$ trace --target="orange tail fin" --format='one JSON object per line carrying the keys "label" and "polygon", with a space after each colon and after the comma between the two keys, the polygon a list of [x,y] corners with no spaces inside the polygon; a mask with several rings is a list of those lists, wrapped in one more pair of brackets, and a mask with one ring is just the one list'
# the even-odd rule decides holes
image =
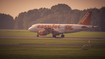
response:
{"label": "orange tail fin", "polygon": [[93,11],[90,11],[86,13],[86,14],[78,24],[79,25],[89,25],[92,12]]}

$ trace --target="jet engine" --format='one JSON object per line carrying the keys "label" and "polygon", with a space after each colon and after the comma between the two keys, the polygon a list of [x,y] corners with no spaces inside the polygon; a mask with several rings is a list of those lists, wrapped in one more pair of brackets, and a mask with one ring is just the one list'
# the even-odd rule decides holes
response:
{"label": "jet engine", "polygon": [[46,35],[50,33],[44,30],[40,30],[38,33],[40,34],[38,35]]}

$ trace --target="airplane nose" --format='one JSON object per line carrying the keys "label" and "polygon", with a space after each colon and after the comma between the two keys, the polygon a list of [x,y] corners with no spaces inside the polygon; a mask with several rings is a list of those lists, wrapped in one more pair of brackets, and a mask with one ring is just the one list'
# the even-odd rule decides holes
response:
{"label": "airplane nose", "polygon": [[30,31],[31,31],[31,27],[27,29],[29,30]]}

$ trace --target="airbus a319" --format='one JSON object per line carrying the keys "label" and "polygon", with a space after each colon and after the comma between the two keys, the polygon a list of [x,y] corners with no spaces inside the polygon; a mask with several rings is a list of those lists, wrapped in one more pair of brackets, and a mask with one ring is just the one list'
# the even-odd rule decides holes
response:
{"label": "airbus a319", "polygon": [[90,11],[86,13],[86,14],[78,24],[35,24],[31,26],[28,30],[31,32],[36,32],[37,33],[37,37],[39,37],[39,35],[42,36],[44,36],[50,33],[52,33],[53,37],[57,37],[55,36],[58,35],[62,34],[61,37],[64,37],[64,34],[62,33],[72,33],[82,31],[88,29],[98,27],[96,26],[89,25],[92,12],[93,11]]}

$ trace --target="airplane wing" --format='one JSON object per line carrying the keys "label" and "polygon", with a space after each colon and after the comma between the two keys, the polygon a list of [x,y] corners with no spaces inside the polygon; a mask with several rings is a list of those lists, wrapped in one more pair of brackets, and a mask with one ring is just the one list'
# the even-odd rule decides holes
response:
{"label": "airplane wing", "polygon": [[59,35],[59,32],[54,30],[53,28],[43,28],[50,33],[52,33],[54,35]]}

